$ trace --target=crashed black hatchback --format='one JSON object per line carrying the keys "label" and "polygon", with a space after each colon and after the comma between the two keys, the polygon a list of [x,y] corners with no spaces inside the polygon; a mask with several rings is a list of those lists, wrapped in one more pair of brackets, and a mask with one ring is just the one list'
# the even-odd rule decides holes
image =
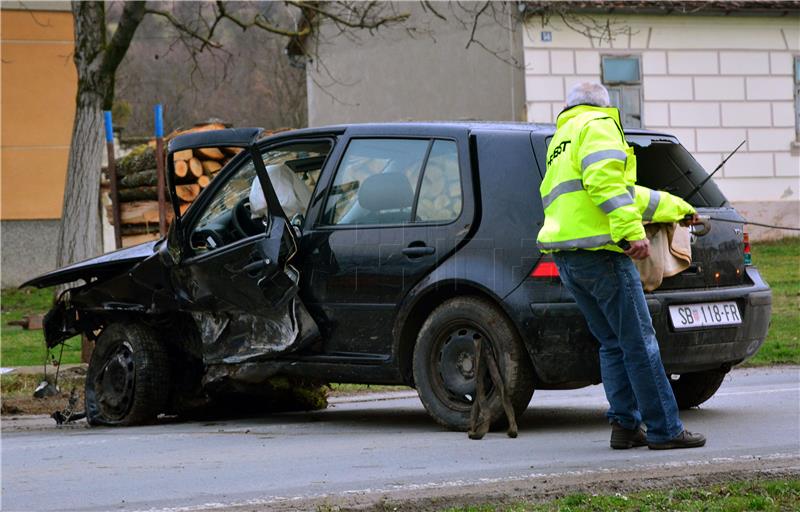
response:
{"label": "crashed black hatchback", "polygon": [[[45,318],[45,339],[50,348],[80,333],[96,341],[86,380],[86,410],[90,424],[138,424],[177,410],[182,402],[225,392],[255,393],[273,376],[301,377],[318,381],[414,385],[431,417],[448,428],[466,430],[476,386],[474,347],[480,339],[495,352],[508,395],[518,414],[525,410],[535,389],[567,389],[600,383],[597,346],[570,295],[561,285],[552,261],[539,253],[534,242],[544,214],[538,191],[552,125],[468,123],[412,123],[339,126],[298,130],[261,138],[259,129],[238,129],[188,134],[171,140],[169,152],[202,147],[243,147],[182,216],[168,168],[168,183],[176,216],[165,239],[117,251],[40,276],[23,285],[42,287],[74,283]],[[647,295],[665,366],[681,407],[693,407],[713,396],[731,367],[754,355],[765,338],[771,312],[771,291],[750,262],[742,219],[693,157],[670,135],[638,130],[626,132],[638,160],[639,184],[685,197],[712,220],[708,235],[692,237],[692,265]],[[489,385],[490,416],[498,420],[503,413],[499,393]]]}

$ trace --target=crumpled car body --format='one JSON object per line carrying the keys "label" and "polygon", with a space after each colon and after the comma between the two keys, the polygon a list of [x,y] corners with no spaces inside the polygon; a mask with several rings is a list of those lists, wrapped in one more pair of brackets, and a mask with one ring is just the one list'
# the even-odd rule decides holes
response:
{"label": "crumpled car body", "polygon": [[[568,389],[600,383],[598,347],[572,297],[561,285],[553,261],[539,252],[535,241],[544,216],[538,190],[545,172],[547,145],[555,130],[552,125],[453,122],[349,125],[295,130],[261,138],[261,129],[245,128],[195,133],[177,137],[169,143],[166,178],[175,217],[165,238],[77,263],[30,280],[24,286],[69,285],[43,323],[48,347],[80,334],[96,342],[86,379],[86,413],[90,424],[127,425],[152,421],[159,413],[176,412],[211,397],[239,394],[258,399],[273,376],[320,382],[414,385],[429,415],[448,429],[467,430],[476,387],[475,346],[479,340],[494,351],[511,405],[521,415],[535,389]],[[706,173],[673,136],[634,129],[625,133],[637,156],[640,185],[689,197],[698,211],[715,218],[707,236],[692,236],[692,263],[686,272],[667,278],[647,299],[665,366],[680,406],[695,406],[714,395],[729,368],[753,356],[765,339],[771,311],[771,290],[745,255],[743,220]],[[171,153],[204,147],[242,148],[183,213],[176,189]],[[505,415],[499,394],[488,382],[485,411],[491,424]],[[709,317],[703,325],[688,322],[705,311]]]}

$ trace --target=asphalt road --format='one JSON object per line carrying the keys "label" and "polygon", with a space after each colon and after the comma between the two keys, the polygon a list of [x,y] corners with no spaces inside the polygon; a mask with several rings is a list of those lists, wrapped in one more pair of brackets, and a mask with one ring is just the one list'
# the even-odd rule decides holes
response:
{"label": "asphalt road", "polygon": [[364,496],[372,493],[437,491],[486,482],[527,482],[567,475],[627,470],[643,473],[661,467],[681,468],[721,462],[744,465],[753,460],[784,459],[800,466],[800,369],[734,370],[716,395],[699,409],[684,412],[682,418],[689,429],[706,433],[710,441],[704,449],[653,452],[644,448],[616,452],[608,448],[609,429],[603,416],[605,403],[600,386],[571,391],[537,392],[520,423],[520,438],[510,439],[501,433],[491,433],[482,441],[469,441],[465,434],[442,431],[427,417],[418,399],[408,394],[383,400],[338,402],[324,411],[275,415],[257,418],[205,423],[176,423],[126,429],[88,428],[80,425],[60,429],[38,420],[3,421],[2,441],[2,510],[196,510],[242,506],[268,508],[318,497]]}

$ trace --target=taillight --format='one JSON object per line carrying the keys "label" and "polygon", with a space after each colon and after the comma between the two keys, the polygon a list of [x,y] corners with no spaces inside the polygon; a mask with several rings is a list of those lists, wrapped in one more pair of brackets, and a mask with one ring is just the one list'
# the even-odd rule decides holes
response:
{"label": "taillight", "polygon": [[744,263],[746,265],[752,265],[751,247],[749,237],[749,233],[745,232],[743,234],[743,241]]}
{"label": "taillight", "polygon": [[558,269],[556,265],[549,256],[544,256],[534,268],[530,274],[530,277],[537,278],[550,278],[559,277]]}

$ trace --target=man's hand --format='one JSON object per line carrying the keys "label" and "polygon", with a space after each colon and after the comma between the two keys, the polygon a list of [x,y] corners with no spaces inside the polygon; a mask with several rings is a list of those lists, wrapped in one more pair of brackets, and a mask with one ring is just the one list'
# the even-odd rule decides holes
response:
{"label": "man's hand", "polygon": [[624,251],[625,254],[634,259],[640,260],[648,257],[650,253],[650,245],[649,240],[645,238],[644,240],[629,241],[630,247]]}
{"label": "man's hand", "polygon": [[701,220],[698,214],[694,213],[695,214],[691,214],[691,216],[687,215],[684,219],[680,221],[680,225],[686,227],[690,226],[691,225],[697,224],[701,222]]}

